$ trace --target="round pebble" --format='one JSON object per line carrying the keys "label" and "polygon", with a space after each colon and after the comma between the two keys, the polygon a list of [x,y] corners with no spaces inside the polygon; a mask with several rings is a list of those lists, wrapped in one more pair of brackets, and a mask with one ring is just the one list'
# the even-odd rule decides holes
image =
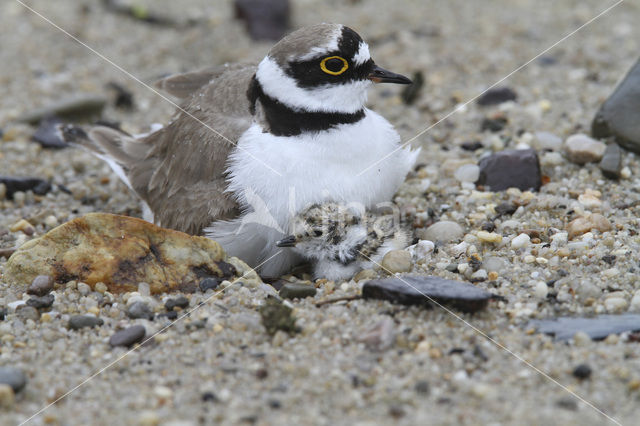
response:
{"label": "round pebble", "polygon": [[102,319],[94,316],[86,315],[75,315],[70,318],[68,324],[69,329],[78,330],[82,328],[89,327],[89,328],[97,326],[101,326],[105,323]]}
{"label": "round pebble", "polygon": [[45,275],[39,275],[32,281],[31,285],[27,288],[27,293],[38,296],[43,296],[50,292],[53,288],[54,283],[52,277]]}
{"label": "round pebble", "polygon": [[109,340],[109,344],[113,347],[122,346],[132,346],[133,344],[141,342],[144,338],[146,334],[146,330],[144,326],[140,325],[134,325],[122,330],[118,331],[112,335]]}
{"label": "round pebble", "polygon": [[0,366],[0,384],[5,384],[10,386],[15,393],[20,392],[25,386],[27,382],[26,375],[20,369],[9,366]]}
{"label": "round pebble", "polygon": [[526,234],[522,233],[517,236],[511,240],[511,246],[512,248],[517,250],[518,249],[524,248],[528,246],[530,242],[530,236]]}
{"label": "round pebble", "polygon": [[431,241],[452,242],[460,239],[464,234],[463,228],[458,223],[450,221],[439,221],[430,226],[426,229],[420,229],[416,232],[421,240],[422,239]]}
{"label": "round pebble", "polygon": [[479,177],[480,173],[480,169],[478,165],[474,164],[465,164],[460,167],[455,171],[454,176],[459,182],[466,182],[473,183],[477,181]]}
{"label": "round pebble", "polygon": [[390,250],[383,258],[381,263],[382,267],[388,272],[393,273],[410,272],[412,267],[411,259],[411,255],[408,251],[402,250]]}

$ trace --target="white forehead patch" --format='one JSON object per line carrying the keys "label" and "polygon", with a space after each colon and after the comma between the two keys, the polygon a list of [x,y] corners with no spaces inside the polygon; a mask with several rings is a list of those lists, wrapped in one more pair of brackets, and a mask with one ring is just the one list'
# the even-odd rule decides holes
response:
{"label": "white forehead patch", "polygon": [[357,52],[353,57],[353,61],[356,65],[360,65],[366,62],[371,59],[370,55],[369,48],[366,42],[362,41],[361,41],[359,45],[359,48]]}

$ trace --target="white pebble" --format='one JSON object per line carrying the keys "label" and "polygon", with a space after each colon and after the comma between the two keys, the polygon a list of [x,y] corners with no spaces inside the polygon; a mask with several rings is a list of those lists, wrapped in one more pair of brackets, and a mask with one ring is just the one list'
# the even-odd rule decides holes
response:
{"label": "white pebble", "polygon": [[620,297],[610,297],[605,300],[604,305],[607,312],[614,313],[619,313],[625,311],[629,303],[624,299]]}
{"label": "white pebble", "polygon": [[523,248],[529,245],[530,239],[530,237],[526,234],[523,233],[512,239],[511,243],[511,247],[514,249],[518,249]]}
{"label": "white pebble", "polygon": [[424,259],[430,256],[433,251],[435,247],[434,242],[427,240],[419,240],[417,243],[407,248],[409,252],[415,260]]}
{"label": "white pebble", "polygon": [[547,297],[548,291],[548,287],[546,283],[542,281],[539,281],[535,284],[534,289],[534,296],[540,299],[544,299]]}
{"label": "white pebble", "polygon": [[460,182],[465,182],[472,183],[477,181],[480,173],[480,169],[477,165],[473,164],[465,164],[458,168],[454,173],[454,177]]}

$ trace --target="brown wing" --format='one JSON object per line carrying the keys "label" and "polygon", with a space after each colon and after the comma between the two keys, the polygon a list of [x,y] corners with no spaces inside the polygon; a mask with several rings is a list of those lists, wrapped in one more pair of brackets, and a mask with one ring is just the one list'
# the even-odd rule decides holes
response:
{"label": "brown wing", "polygon": [[146,157],[130,168],[129,177],[134,188],[149,205],[155,216],[155,222],[163,226],[195,234],[215,220],[234,218],[238,213],[237,206],[231,194],[225,192],[227,185],[225,178],[226,161],[241,134],[250,126],[252,119],[246,94],[249,83],[255,72],[255,66],[230,67],[189,96],[182,105],[183,110],[178,112],[171,123],[162,129],[150,135],[140,142],[149,145]]}
{"label": "brown wing", "polygon": [[158,88],[164,90],[172,95],[182,99],[186,98],[199,89],[228,72],[237,72],[251,66],[246,64],[235,64],[226,64],[219,66],[211,67],[196,71],[171,75],[155,82],[154,85]]}

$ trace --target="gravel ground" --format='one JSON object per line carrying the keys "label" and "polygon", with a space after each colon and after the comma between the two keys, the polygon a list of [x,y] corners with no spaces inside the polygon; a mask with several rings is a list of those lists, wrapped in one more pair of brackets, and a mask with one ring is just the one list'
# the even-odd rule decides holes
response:
{"label": "gravel ground", "polygon": [[[505,298],[482,312],[457,318],[444,311],[359,300],[315,307],[317,300],[357,293],[359,283],[319,283],[316,297],[291,302],[301,333],[290,336],[281,331],[271,337],[264,331],[258,310],[268,294],[264,287],[236,284],[214,297],[212,292],[187,295],[191,308],[206,300],[204,305],[131,354],[107,343],[114,331],[137,323],[145,326],[148,336],[168,323],[169,319],[129,319],[126,305],[141,300],[157,313],[165,312],[164,298],[130,294],[114,296],[91,291],[74,282],[55,289],[53,306],[34,321],[10,310],[0,327],[0,365],[21,368],[29,382],[0,413],[0,424],[18,424],[96,372],[102,373],[32,420],[33,424],[387,424],[603,424],[608,419],[551,381],[550,377],[625,424],[634,424],[640,414],[640,347],[626,334],[595,343],[582,335],[564,343],[530,331],[528,320],[563,315],[640,311],[640,296],[635,297],[640,243],[637,231],[640,165],[636,156],[625,152],[623,180],[606,180],[595,163],[580,166],[569,162],[556,145],[546,154],[536,132],[550,132],[561,138],[588,130],[594,113],[638,55],[637,3],[625,2],[500,84],[515,90],[518,101],[485,108],[471,103],[412,142],[422,148],[421,165],[401,189],[396,200],[420,234],[432,220],[451,220],[461,225],[465,236],[440,246],[437,252],[414,262],[413,272],[475,280],[479,286]],[[371,90],[370,106],[392,120],[405,140],[434,123],[605,9],[599,1],[372,1],[299,1],[294,2],[294,26],[334,20],[353,27],[370,42],[372,54],[380,65],[404,74],[422,70],[426,84],[413,106],[403,105],[398,87],[378,87]],[[39,176],[71,190],[69,194],[57,188],[44,197],[22,192],[13,200],[0,200],[0,247],[11,247],[33,237],[8,228],[21,219],[29,220],[38,235],[67,220],[94,211],[140,216],[137,200],[103,163],[78,149],[44,150],[29,140],[34,129],[11,122],[22,113],[67,95],[84,91],[112,95],[104,85],[114,81],[133,92],[136,108],[127,112],[108,105],[103,118],[120,122],[125,130],[143,133],[152,122],[167,122],[174,107],[12,0],[0,5],[0,81],[1,175]],[[231,61],[259,60],[272,44],[252,42],[232,15],[230,2],[138,1],[184,22],[193,17],[196,22],[180,29],[153,26],[106,12],[98,1],[36,0],[29,5],[143,81],[150,82],[161,75]],[[548,182],[538,194],[516,191],[482,193],[453,176],[460,166],[501,148],[536,147]],[[602,214],[612,225],[611,231],[588,233],[569,242],[550,236],[564,231],[569,221],[588,212]],[[389,348],[375,350],[359,340],[372,325],[390,320],[395,338]],[[500,203],[516,204],[516,212],[493,221],[502,241],[490,243],[478,232]],[[105,320],[101,327],[67,330],[69,316],[88,313]],[[497,113],[509,118],[504,129],[496,133],[480,131],[482,120]],[[0,307],[28,298],[0,281]],[[544,377],[464,323],[463,319],[550,376]],[[571,373],[582,363],[592,368],[590,377]],[[484,148],[466,152],[461,145],[479,140]],[[525,231],[531,236],[530,241],[517,236]],[[0,258],[0,274],[7,259]]]}

